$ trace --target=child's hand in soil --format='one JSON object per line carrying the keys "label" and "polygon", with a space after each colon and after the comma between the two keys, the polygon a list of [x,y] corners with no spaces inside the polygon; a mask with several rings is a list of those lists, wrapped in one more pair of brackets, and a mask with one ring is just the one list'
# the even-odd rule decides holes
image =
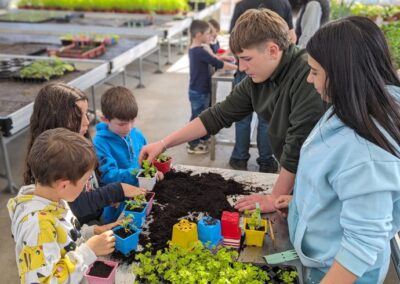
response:
{"label": "child's hand in soil", "polygon": [[164,175],[161,171],[157,171],[156,176],[156,180],[158,181],[162,181],[164,179]]}
{"label": "child's hand in soil", "polygon": [[284,217],[287,217],[288,213],[288,206],[292,199],[292,196],[290,195],[280,195],[275,201],[275,207],[277,212]]}
{"label": "child's hand in soil", "polygon": [[114,251],[115,243],[115,238],[113,234],[113,231],[109,230],[99,235],[96,235],[90,238],[86,243],[87,246],[94,252],[96,256],[102,256],[107,255],[113,252]]}
{"label": "child's hand in soil", "polygon": [[256,209],[256,203],[259,203],[260,207],[262,213],[265,213],[274,212],[276,209],[274,205],[276,198],[274,195],[266,194],[251,194],[253,195],[246,196],[238,200],[236,204],[235,205],[235,209],[236,209],[242,212],[243,211],[247,210],[251,211]]}
{"label": "child's hand in soil", "polygon": [[118,226],[122,224],[122,220],[118,220],[114,222],[104,225],[94,225],[94,233],[95,235],[99,235],[114,228],[114,227]]}
{"label": "child's hand in soil", "polygon": [[138,195],[145,194],[146,194],[147,190],[145,189],[130,185],[129,184],[121,183],[125,197],[130,198]]}

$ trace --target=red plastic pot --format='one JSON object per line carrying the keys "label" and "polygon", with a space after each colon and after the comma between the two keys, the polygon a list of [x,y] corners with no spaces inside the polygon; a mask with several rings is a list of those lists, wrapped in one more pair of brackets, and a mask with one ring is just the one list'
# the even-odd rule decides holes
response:
{"label": "red plastic pot", "polygon": [[153,165],[157,168],[157,170],[162,172],[164,174],[170,171],[171,167],[172,158],[171,158],[165,162],[159,162],[156,160],[153,161]]}
{"label": "red plastic pot", "polygon": [[239,213],[237,212],[233,212],[223,211],[221,219],[221,224],[222,234],[224,238],[233,239],[237,239],[241,237],[241,232],[239,224],[240,218]]}

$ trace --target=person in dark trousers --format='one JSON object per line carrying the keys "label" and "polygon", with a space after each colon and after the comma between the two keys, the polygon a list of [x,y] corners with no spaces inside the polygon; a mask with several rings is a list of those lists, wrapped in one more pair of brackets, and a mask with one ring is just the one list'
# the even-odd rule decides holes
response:
{"label": "person in dark trousers", "polygon": [[329,20],[330,8],[330,4],[328,0],[291,0],[291,4],[294,12],[298,15],[296,22],[296,35],[298,40],[297,43],[300,48],[305,48],[308,41],[319,28]]}
{"label": "person in dark trousers", "polygon": [[[249,9],[266,8],[275,12],[285,20],[289,28],[289,37],[291,38],[291,42],[296,43],[296,37],[293,26],[291,6],[288,0],[242,0],[236,4],[230,27],[230,31],[232,31],[238,18]],[[241,170],[247,170],[247,164],[250,157],[249,150],[251,137],[251,125],[253,114],[250,114],[242,120],[235,123],[235,144],[229,162],[230,166],[234,169]],[[259,154],[257,160],[260,172],[273,173],[277,172],[278,168],[278,163],[272,155],[272,151],[268,137],[268,123],[262,116],[258,115],[257,136],[257,146]],[[245,72],[236,71],[234,81],[234,86],[241,82],[246,76]]]}
{"label": "person in dark trousers", "polygon": [[[210,106],[211,94],[211,75],[210,66],[217,69],[232,70],[236,70],[237,66],[233,64],[223,61],[215,57],[212,51],[208,52],[211,36],[209,23],[201,20],[194,20],[190,26],[191,44],[188,52],[189,60],[190,77],[189,90],[189,98],[191,106],[191,114],[190,121],[198,117],[199,114]],[[209,152],[207,140],[210,138],[206,135],[200,138],[188,142],[187,151],[190,154],[205,154]]]}
{"label": "person in dark trousers", "polygon": [[307,55],[305,50],[299,50],[295,45],[290,43],[288,34],[289,30],[286,22],[276,13],[268,9],[250,9],[239,18],[230,36],[230,49],[237,57],[239,61],[239,71],[246,72],[247,77],[233,89],[230,95],[226,99],[203,112],[196,118],[186,125],[158,141],[144,146],[140,154],[139,160],[147,159],[151,160],[166,149],[203,136],[209,134],[215,134],[224,127],[229,127],[234,123],[255,112],[263,117],[269,124],[268,135],[273,153],[281,165],[281,170],[272,190],[272,194],[254,194],[240,199],[235,206],[240,211],[255,209],[258,202],[263,213],[276,210],[274,204],[277,197],[283,194],[291,194],[294,184],[301,147],[311,130],[323,114],[326,108],[321,98],[311,84],[306,81],[310,68],[307,63]]}

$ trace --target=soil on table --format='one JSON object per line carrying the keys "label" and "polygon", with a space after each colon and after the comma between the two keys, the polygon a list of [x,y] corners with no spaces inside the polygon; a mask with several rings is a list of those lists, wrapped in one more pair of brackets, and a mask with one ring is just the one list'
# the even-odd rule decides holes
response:
{"label": "soil on table", "polygon": [[123,228],[121,228],[119,229],[115,231],[114,230],[114,234],[115,234],[122,238],[123,239],[124,239],[130,236],[136,232],[135,230],[131,229],[127,231]]}
{"label": "soil on table", "polygon": [[60,46],[43,43],[37,43],[21,42],[19,43],[4,43],[0,44],[0,49],[1,53],[5,54],[22,55],[47,55],[47,48],[57,48]]}
{"label": "soil on table", "polygon": [[63,82],[69,82],[85,73],[84,71],[77,71],[73,72],[67,73],[61,77],[57,77],[46,82],[37,82],[29,81],[23,82],[18,80],[10,79],[0,79],[0,116],[7,116],[15,112],[25,106],[33,102],[37,94],[41,88],[48,84],[52,83]]}
{"label": "soil on table", "polygon": [[[149,228],[143,228],[143,232],[139,238],[139,244],[144,247],[150,242],[152,245],[151,249],[154,254],[157,250],[167,248],[167,242],[171,239],[173,226],[183,217],[191,216],[190,220],[194,222],[199,213],[205,213],[214,218],[220,219],[223,211],[236,211],[227,201],[227,195],[245,195],[264,190],[260,188],[255,188],[251,191],[245,189],[245,185],[239,183],[233,180],[226,180],[221,175],[213,173],[203,173],[200,175],[191,175],[191,172],[176,172],[172,170],[165,175],[165,179],[161,182],[157,183],[154,189],[155,197],[151,215],[154,220],[149,224]],[[131,263],[134,260],[135,252],[133,252],[127,257],[117,251],[111,256],[119,261]]]}
{"label": "soil on table", "polygon": [[107,264],[101,261],[95,261],[93,265],[88,274],[89,275],[98,277],[103,278],[107,278],[110,274],[112,271],[114,267]]}

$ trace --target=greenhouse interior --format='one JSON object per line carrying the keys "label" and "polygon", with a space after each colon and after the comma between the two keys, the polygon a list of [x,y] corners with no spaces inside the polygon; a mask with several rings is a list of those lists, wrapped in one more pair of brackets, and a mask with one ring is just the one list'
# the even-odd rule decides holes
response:
{"label": "greenhouse interior", "polygon": [[0,0],[0,189],[0,223],[4,229],[0,236],[0,283],[197,283],[234,284],[263,283],[400,284],[400,0]]}

